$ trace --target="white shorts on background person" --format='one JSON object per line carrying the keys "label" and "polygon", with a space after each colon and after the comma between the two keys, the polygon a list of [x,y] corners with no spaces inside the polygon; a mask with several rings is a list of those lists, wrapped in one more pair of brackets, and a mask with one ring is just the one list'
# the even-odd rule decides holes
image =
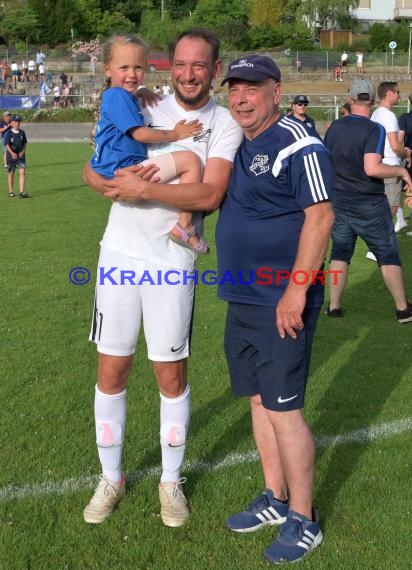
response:
{"label": "white shorts on background person", "polygon": [[[149,360],[159,362],[172,362],[188,357],[190,352],[190,338],[194,297],[194,279],[183,279],[183,272],[174,270],[167,267],[136,259],[117,252],[102,248],[100,254],[97,272],[95,303],[91,330],[89,339],[96,343],[98,352],[113,356],[128,356],[134,354],[141,325],[143,323]],[[180,247],[172,242],[175,247]]]}

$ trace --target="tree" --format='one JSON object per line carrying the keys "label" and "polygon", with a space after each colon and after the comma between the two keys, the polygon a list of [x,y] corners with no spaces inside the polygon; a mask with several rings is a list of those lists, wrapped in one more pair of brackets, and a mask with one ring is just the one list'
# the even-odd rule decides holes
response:
{"label": "tree", "polygon": [[158,13],[151,10],[145,10],[142,15],[141,22],[139,29],[139,32],[148,43],[151,49],[166,49],[169,43],[175,35],[176,30],[175,25],[172,21],[167,11],[163,20],[161,20]]}
{"label": "tree", "polygon": [[246,0],[225,0],[225,3],[220,0],[199,0],[197,5],[192,15],[193,24],[214,30],[221,40],[239,47],[245,42],[248,29],[248,17]]}
{"label": "tree", "polygon": [[248,49],[254,50],[264,48],[271,48],[282,45],[285,39],[285,35],[284,26],[274,26],[264,25],[262,26],[256,26],[251,28],[248,36],[249,40],[248,45]]}
{"label": "tree", "polygon": [[127,17],[120,13],[112,13],[109,11],[105,11],[102,16],[97,25],[97,35],[104,38],[109,36],[115,33],[136,33],[136,25],[127,18]]}
{"label": "tree", "polygon": [[76,10],[76,0],[28,0],[27,4],[29,9],[36,15],[38,20],[37,33],[39,42],[43,44],[47,44],[52,47],[60,43],[66,43],[71,38],[71,30]]}
{"label": "tree", "polygon": [[390,41],[396,41],[398,50],[408,51],[409,47],[409,22],[405,21],[398,23],[387,23],[389,24],[376,23],[370,26],[369,31],[371,48],[375,50],[384,51],[388,51],[389,49],[388,45]]}
{"label": "tree", "polygon": [[37,41],[37,31],[38,19],[35,13],[30,9],[23,7],[25,6],[13,5],[15,6],[8,7],[4,14],[2,14],[0,25],[0,34],[8,46],[12,42],[30,43]]}
{"label": "tree", "polygon": [[261,28],[270,27],[280,23],[284,15],[285,0],[247,0],[248,13],[249,17],[249,21],[252,27]]}
{"label": "tree", "polygon": [[350,9],[356,9],[359,5],[359,0],[302,0],[299,12],[311,27],[318,21],[322,29],[327,29],[332,26],[336,25],[339,19],[347,15]]}

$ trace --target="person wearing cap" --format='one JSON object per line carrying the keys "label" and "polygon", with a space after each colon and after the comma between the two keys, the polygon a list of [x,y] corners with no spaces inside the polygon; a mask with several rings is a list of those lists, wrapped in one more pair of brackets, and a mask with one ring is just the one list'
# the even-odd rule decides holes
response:
{"label": "person wearing cap", "polygon": [[343,316],[341,305],[343,293],[347,282],[349,264],[353,255],[358,236],[362,238],[376,257],[385,284],[392,296],[396,308],[395,315],[399,323],[412,322],[412,304],[408,302],[405,291],[397,241],[392,220],[391,210],[385,193],[384,178],[401,178],[408,191],[412,190],[411,179],[406,168],[400,165],[391,165],[383,162],[385,143],[385,128],[379,123],[372,121],[370,117],[375,98],[375,87],[369,79],[360,78],[353,81],[349,91],[351,114],[334,121],[326,132],[325,143],[331,154],[335,170],[335,178],[333,196],[333,205],[336,216],[332,232],[332,246],[330,258],[330,269],[337,278],[329,281],[330,301],[325,313],[330,317],[339,318]]}
{"label": "person wearing cap", "polygon": [[316,133],[316,128],[314,119],[307,115],[307,110],[309,103],[308,98],[304,95],[296,95],[292,101],[292,116],[303,123]]}
{"label": "person wearing cap", "polygon": [[25,132],[20,128],[21,118],[19,115],[12,115],[11,120],[11,128],[5,133],[4,144],[6,147],[6,157],[8,176],[8,181],[9,197],[14,197],[14,173],[17,168],[19,171],[19,194],[20,198],[28,198],[28,195],[25,191],[25,170],[26,166],[25,155],[25,150],[27,143],[27,138]]}
{"label": "person wearing cap", "polygon": [[0,131],[2,139],[3,160],[4,164],[4,168],[7,169],[6,156],[6,150],[7,150],[4,144],[4,138],[6,133],[11,127],[11,113],[8,111],[4,111],[2,120],[0,122]]}
{"label": "person wearing cap", "polygon": [[[411,165],[411,149],[407,146],[405,146],[400,134],[398,120],[392,108],[399,103],[400,93],[397,82],[391,81],[384,81],[379,84],[378,89],[378,94],[380,101],[378,108],[372,114],[371,119],[379,123],[384,127],[386,132],[384,156],[383,161],[385,164],[398,165],[405,159],[407,167]],[[395,177],[385,179],[385,192],[391,207],[392,215],[397,217],[397,221],[395,225],[395,232],[407,226],[404,216],[402,207],[402,182]]]}
{"label": "person wearing cap", "polygon": [[[332,187],[333,171],[329,154],[321,140],[294,118],[281,116],[279,109],[281,94],[281,73],[276,63],[268,56],[252,54],[232,62],[221,85],[228,84],[229,111],[244,131],[244,138],[236,154],[226,198],[222,206],[216,228],[219,285],[217,297],[228,302],[224,345],[230,373],[233,395],[249,397],[254,434],[265,482],[265,490],[242,511],[228,518],[225,526],[238,533],[255,531],[266,525],[282,525],[278,536],[265,551],[265,557],[273,563],[298,561],[321,543],[323,539],[317,512],[312,506],[314,467],[314,438],[302,412],[313,337],[323,300],[323,286],[308,279],[296,280],[293,274],[312,275],[322,268],[334,218],[328,190]],[[223,277],[228,274],[243,278],[228,280]],[[247,286],[243,283],[246,276],[252,276]]]}

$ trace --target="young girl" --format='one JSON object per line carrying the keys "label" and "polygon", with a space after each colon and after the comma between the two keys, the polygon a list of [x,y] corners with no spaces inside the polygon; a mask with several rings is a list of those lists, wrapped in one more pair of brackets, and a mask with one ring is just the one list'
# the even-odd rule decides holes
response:
{"label": "young girl", "polygon": [[[147,160],[147,144],[174,142],[194,136],[201,132],[202,124],[197,121],[179,121],[172,130],[161,130],[144,126],[142,114],[135,96],[136,91],[142,82],[146,63],[146,46],[143,41],[136,37],[114,36],[104,46],[104,71],[108,88],[103,92],[100,110],[95,133],[95,152],[90,161],[92,168],[100,174],[108,178],[113,178],[115,170],[146,161],[146,164],[154,164],[159,167],[159,176],[164,183],[179,175],[181,183],[199,182],[201,178],[200,160],[195,153],[184,150],[160,155]],[[173,241],[200,254],[209,254],[209,246],[197,233],[192,223],[192,212],[180,211],[179,220],[169,234]]]}

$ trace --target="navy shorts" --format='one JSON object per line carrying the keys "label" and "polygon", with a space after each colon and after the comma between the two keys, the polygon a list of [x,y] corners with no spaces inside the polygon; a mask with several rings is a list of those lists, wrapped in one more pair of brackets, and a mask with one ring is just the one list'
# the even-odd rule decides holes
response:
{"label": "navy shorts", "polygon": [[288,335],[282,340],[276,328],[275,307],[270,307],[233,303],[229,303],[227,312],[224,345],[229,368],[233,395],[250,397],[259,394],[265,408],[274,411],[286,411],[303,408],[305,392],[309,370],[312,345],[320,308],[305,309],[303,314],[304,330],[297,332],[297,339],[293,339]]}
{"label": "navy shorts", "polygon": [[376,256],[378,265],[396,265],[401,266],[396,235],[394,229],[390,207],[386,195],[370,204],[353,204],[347,207],[334,205],[335,219],[332,231],[332,247],[330,260],[343,261],[349,263],[353,255],[358,235],[365,241],[370,251]]}
{"label": "navy shorts", "polygon": [[26,169],[26,164],[25,159],[24,157],[11,161],[7,160],[7,170],[8,172],[12,172],[16,169]]}

